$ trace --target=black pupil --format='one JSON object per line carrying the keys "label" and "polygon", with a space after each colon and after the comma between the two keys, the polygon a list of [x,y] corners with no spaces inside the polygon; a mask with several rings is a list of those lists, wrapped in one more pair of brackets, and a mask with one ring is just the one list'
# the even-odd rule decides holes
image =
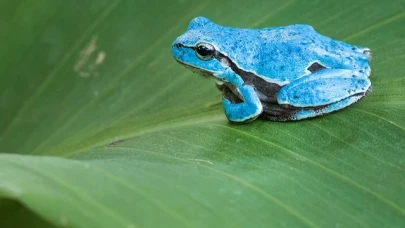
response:
{"label": "black pupil", "polygon": [[213,50],[204,45],[199,45],[197,48],[198,55],[199,53],[202,56],[208,56],[213,54]]}

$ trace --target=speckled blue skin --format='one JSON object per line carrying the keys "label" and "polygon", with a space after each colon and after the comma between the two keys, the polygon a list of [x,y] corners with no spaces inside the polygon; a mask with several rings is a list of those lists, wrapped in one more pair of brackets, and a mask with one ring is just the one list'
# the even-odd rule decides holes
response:
{"label": "speckled blue skin", "polygon": [[[372,86],[369,78],[371,70],[369,64],[371,53],[368,48],[352,45],[329,38],[319,34],[309,25],[292,25],[288,26],[258,29],[230,28],[218,25],[203,17],[197,17],[191,21],[187,31],[176,39],[172,46],[172,54],[177,61],[205,75],[212,75],[216,80],[218,84],[223,84],[231,89],[243,101],[235,104],[224,96],[223,101],[224,110],[228,119],[233,122],[244,122],[253,120],[263,113],[264,107],[271,107],[267,104],[274,104],[279,108],[285,110],[283,115],[270,117],[274,120],[297,120],[322,115],[348,106],[363,97]],[[244,82],[242,75],[253,75],[260,78],[263,83],[278,87],[280,91],[274,91],[277,100],[271,100],[271,96],[257,92],[258,84]],[[208,60],[203,60],[197,57],[195,50],[196,45],[201,42],[211,44],[216,50],[215,56]],[[310,70],[314,63],[322,65],[322,69]]]}

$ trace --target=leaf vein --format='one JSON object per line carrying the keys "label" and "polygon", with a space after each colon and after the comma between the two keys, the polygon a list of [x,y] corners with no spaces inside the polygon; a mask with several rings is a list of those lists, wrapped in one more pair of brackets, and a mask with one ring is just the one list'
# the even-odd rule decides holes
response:
{"label": "leaf vein", "polygon": [[131,151],[140,151],[155,154],[161,156],[170,158],[181,161],[185,163],[195,164],[196,165],[205,168],[209,170],[227,177],[244,186],[252,191],[257,193],[263,197],[275,203],[305,224],[310,227],[318,227],[310,221],[293,209],[262,189],[257,186],[247,182],[244,180],[238,177],[224,171],[214,168],[211,166],[205,165],[198,163],[192,162],[186,159],[179,158],[172,155],[160,153],[155,151],[148,150],[136,148],[124,147],[113,147],[115,148],[119,148]]}
{"label": "leaf vein", "polygon": [[282,149],[290,154],[307,160],[314,165],[326,171],[332,175],[333,176],[337,177],[346,182],[372,195],[381,201],[390,206],[397,212],[398,212],[402,215],[405,215],[405,209],[402,208],[393,202],[373,191],[364,186],[361,185],[350,179],[350,178],[343,175],[324,166],[316,161],[290,150],[289,149],[282,146],[266,140],[257,136],[226,126],[216,125],[216,126],[228,129],[250,137],[256,139],[257,141],[272,145],[281,149]]}

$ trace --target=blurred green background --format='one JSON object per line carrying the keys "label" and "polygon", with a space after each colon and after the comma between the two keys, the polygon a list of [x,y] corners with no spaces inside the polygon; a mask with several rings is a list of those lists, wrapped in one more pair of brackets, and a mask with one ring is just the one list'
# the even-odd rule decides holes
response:
{"label": "blurred green background", "polygon": [[[178,0],[174,1],[140,0],[20,0],[12,1],[0,0],[0,227],[305,227],[405,227],[405,28],[405,2],[401,0],[386,1],[370,0],[348,1],[319,0],[215,1]],[[372,74],[373,92],[358,103],[344,110],[316,119],[287,123],[268,122],[259,120],[247,125],[232,125],[227,122],[221,107],[221,95],[212,82],[190,72],[174,61],[170,53],[170,45],[175,38],[185,31],[190,20],[200,15],[226,26],[258,28],[300,23],[312,25],[318,32],[336,39],[371,48],[373,53]]]}

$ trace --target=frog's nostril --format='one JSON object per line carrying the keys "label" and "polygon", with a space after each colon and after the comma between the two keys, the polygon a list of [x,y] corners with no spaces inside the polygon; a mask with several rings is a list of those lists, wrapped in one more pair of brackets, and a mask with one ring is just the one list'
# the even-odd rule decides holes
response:
{"label": "frog's nostril", "polygon": [[369,63],[372,59],[372,55],[371,50],[366,50],[362,53],[365,54],[368,58]]}

